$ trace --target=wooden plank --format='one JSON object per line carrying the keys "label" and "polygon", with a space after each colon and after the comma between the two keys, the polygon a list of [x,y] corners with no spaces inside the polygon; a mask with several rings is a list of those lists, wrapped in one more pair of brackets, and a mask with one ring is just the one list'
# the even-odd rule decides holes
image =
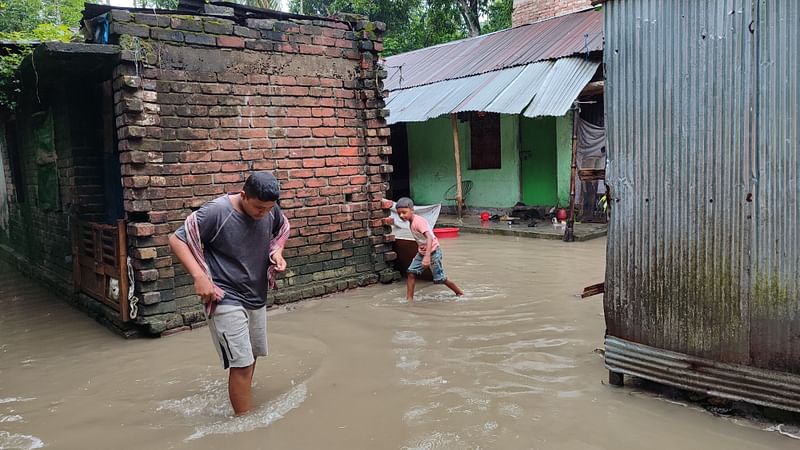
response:
{"label": "wooden plank", "polygon": [[128,300],[128,296],[129,284],[127,268],[127,250],[126,225],[124,220],[118,220],[117,225],[117,237],[119,261],[118,266],[119,270],[118,274],[119,278],[119,307],[122,321],[126,322],[130,320],[130,306]]}
{"label": "wooden plank", "polygon": [[581,296],[581,298],[585,298],[596,295],[604,293],[604,282],[599,283],[585,287]]}
{"label": "wooden plank", "polygon": [[81,284],[80,280],[81,272],[80,257],[81,253],[79,241],[80,224],[71,217],[70,218],[70,224],[72,224],[71,236],[72,260],[72,268],[73,294],[79,293]]}
{"label": "wooden plank", "polygon": [[605,169],[579,169],[579,178],[583,181],[605,181]]}

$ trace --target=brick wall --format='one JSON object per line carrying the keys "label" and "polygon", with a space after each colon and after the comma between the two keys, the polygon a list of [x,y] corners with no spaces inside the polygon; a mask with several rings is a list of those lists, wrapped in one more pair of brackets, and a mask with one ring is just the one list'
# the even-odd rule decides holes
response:
{"label": "brick wall", "polygon": [[512,21],[512,26],[514,27],[528,23],[543,20],[570,13],[587,9],[592,7],[591,0],[514,0],[513,4]]}
{"label": "brick wall", "polygon": [[[14,201],[16,196],[12,177],[11,164],[8,152],[8,148],[6,140],[6,122],[0,120],[0,157],[2,160],[2,166],[0,168],[3,172],[5,184],[0,190],[0,195],[4,195],[4,200],[10,203]],[[7,223],[0,223],[0,231],[5,232],[8,225]]]}
{"label": "brick wall", "polygon": [[[100,154],[96,130],[99,120],[95,102],[97,93],[93,86],[75,84],[68,90],[41,86],[37,93],[26,89],[16,112],[17,140],[23,195],[14,191],[9,160],[8,149],[3,146],[4,168],[10,195],[8,228],[0,234],[0,242],[6,251],[6,257],[13,255],[23,270],[45,280],[62,292],[72,292],[72,253],[68,215],[85,213],[93,217],[104,210],[102,195],[102,166],[95,154]],[[52,168],[57,179],[46,180],[42,175]]]}
{"label": "brick wall", "polygon": [[114,97],[129,239],[140,301],[140,323],[147,332],[156,334],[201,323],[202,312],[189,277],[170,254],[167,238],[193,209],[225,192],[238,191],[250,170],[272,170],[282,182],[281,206],[292,224],[292,234],[284,253],[290,266],[270,301],[283,303],[394,278],[395,274],[386,263],[394,259],[386,214],[380,207],[391,169],[381,93],[384,73],[377,65],[377,52],[382,50],[381,24],[358,21],[249,19],[236,22],[216,17],[156,15],[113,10],[111,33],[123,48],[122,62],[114,72]]}

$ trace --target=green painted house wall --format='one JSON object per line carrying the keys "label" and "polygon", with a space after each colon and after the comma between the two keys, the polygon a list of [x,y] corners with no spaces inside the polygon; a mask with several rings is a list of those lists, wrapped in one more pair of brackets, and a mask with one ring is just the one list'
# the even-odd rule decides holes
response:
{"label": "green painted house wall", "polygon": [[570,177],[571,173],[572,143],[572,118],[569,114],[566,116],[556,118],[557,164],[556,171],[557,175],[558,195],[558,203],[565,208],[569,203]]}
{"label": "green painted house wall", "polygon": [[[445,191],[455,184],[455,165],[450,117],[441,117],[424,122],[407,124],[408,136],[411,194],[417,204],[449,203],[444,200]],[[470,170],[470,135],[468,122],[459,122],[459,137],[462,172],[462,179],[473,181],[473,188],[465,200],[468,207],[510,207],[520,200],[519,183],[520,171],[518,145],[518,121],[515,115],[501,115],[501,169]]]}
{"label": "green painted house wall", "polygon": [[[473,181],[473,188],[465,200],[467,207],[482,208],[510,208],[520,201],[533,206],[551,206],[557,203],[567,205],[569,194],[572,122],[570,117],[547,117],[531,119],[515,115],[501,115],[501,169],[470,170],[470,133],[468,122],[458,122],[462,175],[462,179]],[[407,124],[411,197],[419,204],[429,204],[440,203],[453,206],[454,202],[445,200],[445,192],[455,184],[455,166],[450,118],[446,116],[425,121]]]}

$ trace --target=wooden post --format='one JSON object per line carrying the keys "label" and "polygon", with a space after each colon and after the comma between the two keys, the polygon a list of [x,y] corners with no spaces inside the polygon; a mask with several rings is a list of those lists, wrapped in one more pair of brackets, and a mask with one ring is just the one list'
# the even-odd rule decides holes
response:
{"label": "wooden post", "polygon": [[569,207],[567,224],[563,240],[565,242],[574,242],[574,227],[575,203],[577,167],[577,137],[578,115],[579,109],[577,103],[574,103],[572,108],[573,116],[572,139],[571,173],[570,176],[570,188]]}
{"label": "wooden post", "polygon": [[81,290],[81,273],[80,256],[81,258],[79,241],[80,237],[80,224],[74,214],[69,214],[69,229],[72,240],[72,250],[73,282],[73,294],[78,294]]}
{"label": "wooden post", "polygon": [[120,219],[117,223],[118,249],[119,281],[119,302],[121,319],[124,323],[130,320],[130,306],[128,297],[129,285],[127,259],[127,241],[126,237],[127,233],[126,224],[124,220]]}
{"label": "wooden post", "polygon": [[456,172],[456,197],[458,217],[460,221],[462,218],[462,212],[463,200],[461,172],[460,157],[460,148],[458,134],[458,123],[456,114],[451,114],[451,121],[454,146],[454,153]]}

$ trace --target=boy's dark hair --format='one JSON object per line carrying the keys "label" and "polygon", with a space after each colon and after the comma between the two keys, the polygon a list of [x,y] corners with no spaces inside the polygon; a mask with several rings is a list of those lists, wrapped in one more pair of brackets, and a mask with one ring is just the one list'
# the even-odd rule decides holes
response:
{"label": "boy's dark hair", "polygon": [[396,203],[395,208],[409,208],[413,209],[414,205],[413,201],[410,198],[406,197],[401,197]]}
{"label": "boy's dark hair", "polygon": [[245,182],[243,190],[248,198],[256,198],[261,201],[278,201],[279,197],[279,182],[271,172],[265,171],[261,171],[252,173]]}

